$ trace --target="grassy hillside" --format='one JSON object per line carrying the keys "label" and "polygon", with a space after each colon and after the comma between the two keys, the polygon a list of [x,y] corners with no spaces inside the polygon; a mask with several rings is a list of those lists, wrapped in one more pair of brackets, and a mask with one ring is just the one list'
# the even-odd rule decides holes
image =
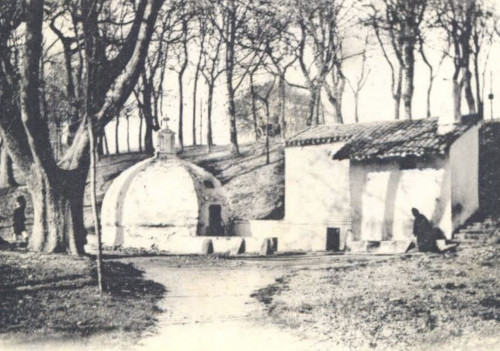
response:
{"label": "grassy hillside", "polygon": [[[283,167],[284,163],[283,148],[282,143],[275,143],[271,144],[270,164],[266,166],[265,146],[264,142],[260,142],[241,146],[241,156],[236,157],[231,154],[228,146],[216,146],[209,155],[206,146],[187,147],[179,157],[195,163],[212,173],[221,181],[230,200],[231,208],[236,219],[279,218],[283,217],[284,177]],[[134,164],[150,156],[140,153],[105,156],[99,161],[97,173],[97,194],[99,207],[110,184],[120,173]],[[14,200],[19,194],[23,194],[28,200],[26,215],[28,225],[32,225],[32,209],[29,194],[25,186],[21,186],[16,188],[0,189],[0,235],[6,239],[11,233],[12,213],[16,205]],[[90,195],[88,190],[85,195],[85,222],[88,229],[92,231],[93,227],[90,204]]]}

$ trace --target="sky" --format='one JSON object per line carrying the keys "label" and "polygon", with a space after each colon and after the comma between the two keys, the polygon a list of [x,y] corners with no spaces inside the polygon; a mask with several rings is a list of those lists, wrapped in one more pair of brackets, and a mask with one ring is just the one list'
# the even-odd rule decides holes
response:
{"label": "sky", "polygon": [[[366,122],[393,119],[394,104],[391,94],[390,70],[378,45],[373,45],[369,52],[368,65],[370,69],[370,74],[360,97],[360,122]],[[227,144],[229,140],[229,128],[226,110],[227,106],[225,79],[224,73],[219,79],[215,93],[213,112],[213,120],[214,140],[216,144]],[[438,116],[442,111],[450,108],[452,102],[451,95],[451,78],[453,67],[451,60],[446,59],[440,69],[438,76],[435,80],[433,89],[431,109],[433,116]],[[496,41],[491,49],[486,69],[485,96],[491,91],[496,95],[493,104],[493,112],[495,117],[500,117],[500,48],[500,37],[496,36]],[[169,127],[177,132],[179,102],[177,96],[178,87],[177,78],[173,71],[165,75],[164,88],[166,95],[162,116],[170,118]],[[428,70],[417,55],[415,82],[415,91],[413,101],[413,118],[424,118],[426,111],[426,92],[428,84]],[[192,127],[192,95],[194,71],[191,67],[186,73],[184,90],[186,95],[184,107],[185,114],[184,121],[184,135],[185,145],[191,145],[192,141],[191,133]],[[347,86],[344,94],[343,111],[345,123],[354,123],[354,97],[352,91]],[[353,79],[359,74],[361,57],[355,57],[345,62],[344,70],[347,77]],[[203,143],[206,143],[206,89],[203,82],[201,78],[198,95],[203,105]],[[129,121],[131,130],[135,132],[131,133],[130,145],[132,150],[138,150],[138,139],[137,132],[139,124],[139,118],[135,114]],[[115,152],[115,122],[111,121],[106,128],[106,133],[111,154]],[[125,119],[121,119],[119,130],[119,146],[121,151],[127,151],[127,146],[125,141],[126,129]],[[286,75],[289,81],[300,84],[304,84],[304,78],[297,66]],[[438,63],[442,51],[432,44],[427,54],[433,62]],[[326,113],[325,123],[333,123],[332,107],[324,95],[323,102]],[[491,113],[490,102],[485,98],[485,118],[489,120]],[[190,57],[196,57],[198,49],[195,45],[190,45]],[[359,40],[346,44],[351,45],[350,50],[359,45]],[[500,9],[500,0],[494,0],[498,9]],[[463,102],[463,114],[468,112]],[[240,138],[240,142],[248,142],[253,141]],[[198,111],[200,110],[200,101],[197,101]],[[245,89],[244,84],[240,89]]]}

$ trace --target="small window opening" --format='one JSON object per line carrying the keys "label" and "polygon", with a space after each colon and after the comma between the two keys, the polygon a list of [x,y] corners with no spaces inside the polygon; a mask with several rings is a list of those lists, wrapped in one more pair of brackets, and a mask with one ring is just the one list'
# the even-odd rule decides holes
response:
{"label": "small window opening", "polygon": [[402,159],[400,163],[400,169],[403,170],[413,169],[417,168],[417,162],[415,158],[411,157],[407,157],[407,158]]}
{"label": "small window opening", "polygon": [[204,185],[206,188],[213,189],[215,188],[214,183],[210,180],[204,180]]}

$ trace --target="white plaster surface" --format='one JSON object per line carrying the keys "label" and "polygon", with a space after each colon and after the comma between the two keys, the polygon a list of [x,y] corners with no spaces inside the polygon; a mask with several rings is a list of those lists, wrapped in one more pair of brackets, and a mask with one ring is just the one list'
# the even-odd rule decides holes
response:
{"label": "white plaster surface", "polygon": [[475,126],[468,131],[451,146],[450,153],[451,181],[453,219],[453,229],[457,228],[479,209],[479,127]]}
{"label": "white plaster surface", "polygon": [[[103,232],[103,244],[111,246],[118,246],[142,248],[148,249],[155,248],[168,251],[172,237],[204,235],[209,222],[208,217],[208,207],[214,204],[221,205],[222,209],[221,218],[226,225],[229,221],[229,215],[228,203],[219,181],[209,173],[194,165],[176,158],[168,159],[156,159],[152,158],[141,162],[125,171],[115,179],[104,197],[101,213]],[[208,180],[213,184],[214,188],[208,188],[203,183]],[[198,249],[193,248],[187,253]]]}
{"label": "white plaster surface", "polygon": [[331,158],[345,143],[334,143],[315,146],[297,147],[288,147],[285,151],[285,218],[287,222],[296,223],[321,224],[330,222],[349,223],[350,219],[349,176],[349,161],[336,161]]}
{"label": "white plaster surface", "polygon": [[435,160],[418,165],[419,169],[400,170],[398,162],[382,164],[373,162],[365,163],[351,162],[352,229],[354,238],[358,240],[378,241],[383,240],[402,240],[411,239],[413,235],[413,224],[414,218],[410,209],[416,208],[430,220],[448,235],[451,235],[451,221],[449,172],[447,163],[443,160]]}

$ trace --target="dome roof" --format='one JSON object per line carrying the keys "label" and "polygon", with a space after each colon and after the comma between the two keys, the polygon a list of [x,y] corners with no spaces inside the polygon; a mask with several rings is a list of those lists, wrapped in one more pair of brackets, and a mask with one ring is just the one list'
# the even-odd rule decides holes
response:
{"label": "dome roof", "polygon": [[140,242],[144,240],[154,242],[160,237],[174,234],[191,235],[203,235],[209,220],[205,218],[210,205],[216,204],[224,208],[221,219],[227,220],[228,215],[226,209],[228,204],[220,183],[212,174],[193,164],[176,158],[168,159],[150,158],[135,165],[125,171],[115,179],[105,195],[102,206],[101,215],[103,231],[103,241],[104,245],[144,246],[135,244],[130,245],[133,241]]}

